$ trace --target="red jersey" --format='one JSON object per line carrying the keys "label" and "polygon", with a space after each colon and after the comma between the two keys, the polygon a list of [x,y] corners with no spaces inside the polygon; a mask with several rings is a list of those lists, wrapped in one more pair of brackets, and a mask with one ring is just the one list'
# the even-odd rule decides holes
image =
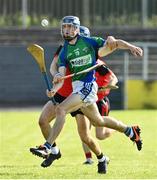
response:
{"label": "red jersey", "polygon": [[[66,80],[65,78],[63,85],[57,92],[59,94],[64,97],[68,97],[72,92],[72,82],[71,78],[67,78]],[[54,55],[54,57],[57,57],[61,50],[63,46],[61,45],[60,45]],[[66,67],[66,74],[64,75],[67,75],[71,74],[68,67],[67,69]],[[57,61],[59,59],[57,58],[52,59]]]}
{"label": "red jersey", "polygon": [[[110,75],[111,73],[110,72],[106,74],[103,76],[101,76],[97,71],[95,75],[96,77],[96,81],[98,85],[98,88],[105,86],[106,87],[110,81]],[[104,97],[108,96],[109,92],[110,94],[110,89],[106,89],[105,91],[98,91],[97,95],[98,97],[98,101],[104,99]]]}
{"label": "red jersey", "polygon": [[[71,78],[67,78],[66,80],[65,78],[63,85],[57,92],[59,94],[64,97],[68,97],[72,92],[72,80]],[[103,76],[98,73],[100,72],[96,72],[95,74],[96,78],[96,81],[98,85],[98,87],[102,87],[107,86],[110,81],[110,77],[111,73],[110,71],[108,72],[104,75]],[[110,89],[106,89],[108,90],[98,92],[97,94],[98,96],[98,101],[104,99],[104,97],[105,97],[110,93]],[[66,75],[69,75],[70,73],[69,68],[66,68]]]}
{"label": "red jersey", "polygon": [[[105,66],[100,66],[100,68],[97,68],[95,75],[96,77],[96,81],[98,85],[98,88],[103,87],[105,87],[109,84],[110,80],[110,76],[112,72],[111,72],[107,66],[106,67],[104,62],[103,61],[104,65]],[[104,97],[108,96],[109,92],[110,94],[110,89],[106,89],[105,91],[98,91],[97,96],[98,94],[98,101],[104,99]],[[98,59],[97,61],[98,65],[99,63],[102,64],[102,61]]]}
{"label": "red jersey", "polygon": [[[71,78],[67,78],[66,80],[65,78],[63,85],[57,92],[59,94],[64,97],[68,97],[72,92],[72,79]],[[66,67],[66,75],[67,75],[71,74],[68,67],[67,69]]]}

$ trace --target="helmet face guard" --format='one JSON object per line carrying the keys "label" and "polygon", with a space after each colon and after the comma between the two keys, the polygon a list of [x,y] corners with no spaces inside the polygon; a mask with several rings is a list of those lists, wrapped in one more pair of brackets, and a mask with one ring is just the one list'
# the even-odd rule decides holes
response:
{"label": "helmet face guard", "polygon": [[80,34],[81,36],[90,37],[90,32],[88,28],[84,26],[80,26]]}
{"label": "helmet face guard", "polygon": [[[61,26],[61,34],[64,39],[70,41],[76,37],[79,32],[80,25],[80,21],[78,17],[74,16],[66,16],[62,19]],[[76,29],[73,30],[79,31],[73,35],[71,35],[65,36],[64,31],[63,32],[64,25],[70,25]]]}

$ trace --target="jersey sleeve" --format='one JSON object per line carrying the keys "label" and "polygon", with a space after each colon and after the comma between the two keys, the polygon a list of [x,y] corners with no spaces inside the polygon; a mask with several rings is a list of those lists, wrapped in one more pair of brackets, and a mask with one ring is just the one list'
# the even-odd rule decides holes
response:
{"label": "jersey sleeve", "polygon": [[58,56],[63,46],[61,45],[60,45],[54,54],[54,56]]}
{"label": "jersey sleeve", "polygon": [[90,37],[96,42],[97,46],[96,48],[100,48],[101,47],[105,44],[105,40],[103,38],[99,37]]}
{"label": "jersey sleeve", "polygon": [[66,60],[64,48],[62,48],[58,56],[58,64],[57,62],[58,66],[59,67],[63,66],[66,67],[67,63],[67,61]]}

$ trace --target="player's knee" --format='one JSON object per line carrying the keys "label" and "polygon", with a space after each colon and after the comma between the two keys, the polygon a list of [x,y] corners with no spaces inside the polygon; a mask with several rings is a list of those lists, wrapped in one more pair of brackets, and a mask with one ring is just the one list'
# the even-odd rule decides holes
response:
{"label": "player's knee", "polygon": [[102,127],[104,123],[102,117],[101,117],[97,116],[99,117],[93,118],[95,119],[91,122],[93,126],[98,127]]}
{"label": "player's knee", "polygon": [[111,132],[110,131],[106,131],[104,134],[104,139],[105,139],[111,136]]}
{"label": "player's knee", "polygon": [[64,117],[66,114],[66,112],[63,107],[58,105],[56,108],[55,113],[56,111],[56,116],[60,116]]}
{"label": "player's knee", "polygon": [[89,144],[91,138],[90,137],[89,133],[87,132],[82,132],[84,133],[79,133],[82,143],[83,141],[85,144]]}
{"label": "player's knee", "polygon": [[110,137],[110,133],[106,132],[108,133],[100,134],[96,134],[96,138],[99,140],[103,140],[109,137]]}
{"label": "player's knee", "polygon": [[98,140],[103,140],[105,138],[101,135],[103,134],[98,133],[97,132],[96,137]]}
{"label": "player's knee", "polygon": [[103,140],[111,136],[111,132],[110,131],[105,129],[105,131],[102,131],[96,132],[96,138],[100,140]]}
{"label": "player's knee", "polygon": [[88,135],[84,136],[81,136],[81,138],[82,142],[83,142],[88,145],[90,140],[90,139]]}
{"label": "player's knee", "polygon": [[42,116],[40,116],[38,123],[40,127],[45,127],[48,123],[44,117]]}

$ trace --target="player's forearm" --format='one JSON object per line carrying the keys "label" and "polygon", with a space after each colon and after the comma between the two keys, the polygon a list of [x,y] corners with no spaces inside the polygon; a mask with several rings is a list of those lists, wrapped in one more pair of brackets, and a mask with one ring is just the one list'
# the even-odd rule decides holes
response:
{"label": "player's forearm", "polygon": [[53,78],[58,71],[57,70],[57,58],[59,57],[55,56],[53,59],[53,60],[50,66],[50,72],[52,76]]}
{"label": "player's forearm", "polygon": [[122,49],[129,49],[134,56],[138,56],[142,57],[143,55],[143,50],[139,47],[129,43],[123,40],[116,39],[118,40],[116,40],[117,42],[117,48]]}
{"label": "player's forearm", "polygon": [[133,45],[123,40],[119,39],[116,40],[117,48],[122,49],[129,49],[133,47]]}
{"label": "player's forearm", "polygon": [[107,56],[108,55],[114,51],[115,49],[110,50],[112,49],[106,44],[107,45],[102,46],[104,47],[99,48],[98,52],[98,56],[101,57]]}

